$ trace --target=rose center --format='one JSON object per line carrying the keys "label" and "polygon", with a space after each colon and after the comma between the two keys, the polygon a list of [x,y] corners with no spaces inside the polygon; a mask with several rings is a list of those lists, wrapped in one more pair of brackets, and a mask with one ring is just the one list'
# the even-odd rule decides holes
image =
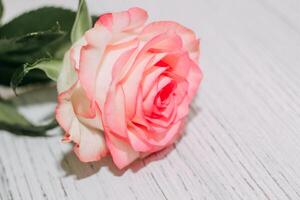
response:
{"label": "rose center", "polygon": [[173,92],[176,88],[176,83],[175,81],[171,81],[171,82],[161,89],[157,95],[156,101],[156,105],[168,105],[168,104],[170,100],[169,96],[174,93]]}

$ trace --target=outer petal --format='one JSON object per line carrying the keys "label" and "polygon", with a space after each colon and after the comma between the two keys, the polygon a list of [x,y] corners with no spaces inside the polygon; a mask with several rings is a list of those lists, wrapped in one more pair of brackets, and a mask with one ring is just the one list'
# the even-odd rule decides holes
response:
{"label": "outer petal", "polygon": [[155,37],[155,36],[166,32],[173,31],[178,35],[180,36],[183,42],[184,49],[188,51],[192,59],[196,62],[198,62],[199,50],[199,41],[196,37],[193,31],[175,22],[169,21],[157,21],[159,22],[154,22],[147,25],[143,30],[141,35],[141,39],[143,40],[147,40],[150,38]]}
{"label": "outer petal", "polygon": [[201,40],[197,39],[193,41],[188,44],[186,44],[187,48],[188,49],[190,53],[189,53],[191,58],[194,62],[198,63],[200,51],[200,41]]}
{"label": "outer petal", "polygon": [[176,74],[176,75],[181,77],[186,78],[189,73],[189,71],[191,67],[191,65],[195,65],[193,61],[189,58],[189,54],[186,52],[179,52],[181,53],[170,54],[166,56],[161,60],[166,63],[170,66],[170,72]]}
{"label": "outer petal", "polygon": [[[58,98],[58,105],[56,109],[56,118],[61,127],[67,132],[63,141],[72,141],[77,144],[75,144],[74,150],[77,155],[81,161],[86,162],[95,161],[101,159],[107,152],[107,150],[103,134],[100,129],[101,129],[101,121],[99,117],[101,115],[97,115],[93,118],[85,118],[81,116],[76,115],[73,105],[72,97],[80,85],[78,83],[73,85],[70,89],[65,92],[61,93]],[[86,100],[83,94],[82,96],[76,96],[76,98],[81,98],[81,101],[77,99],[77,104]],[[83,108],[83,110],[89,110],[89,108]],[[76,105],[82,107],[86,105]]]}
{"label": "outer petal", "polygon": [[74,147],[74,151],[78,157],[82,162],[88,162],[97,161],[99,160],[106,155],[107,151],[107,150],[104,137],[102,133],[99,133],[99,130],[88,128],[87,127],[80,124],[78,124],[78,128],[81,134],[80,142],[76,145]]}
{"label": "outer petal", "polygon": [[182,49],[182,41],[180,37],[175,33],[171,31],[172,32],[167,32],[160,34],[159,34],[152,38],[148,40],[148,41],[143,49],[141,50],[140,55],[142,55],[146,52],[149,51],[153,53],[169,53],[178,51]]}
{"label": "outer petal", "polygon": [[141,26],[145,23],[148,17],[147,12],[144,10],[140,8],[134,7],[136,8],[131,8],[127,11],[112,13],[108,13],[101,16],[100,17],[96,23],[97,27],[102,25],[106,27],[110,30],[114,32],[128,31]]}
{"label": "outer petal", "polygon": [[193,31],[183,26],[178,23],[170,21],[159,21],[157,22],[153,22],[149,24],[143,29],[141,37],[144,38],[151,38],[162,33],[173,31],[181,37],[183,41],[184,46],[186,46],[197,39]]}
{"label": "outer petal", "polygon": [[[100,107],[100,109],[103,109],[104,105],[105,102],[108,95],[109,89],[113,81],[117,79],[117,71],[120,72],[132,57],[134,62],[135,55],[131,55],[134,53],[134,49],[137,47],[137,43],[133,42],[129,45],[121,48],[116,48],[110,47],[108,48],[103,56],[101,64],[97,72],[96,82],[94,82],[96,89],[95,93],[97,101]],[[115,70],[115,68],[118,68],[118,70]]]}
{"label": "outer petal", "polygon": [[184,118],[188,115],[189,110],[189,106],[191,102],[191,101],[188,96],[185,96],[181,103],[178,105],[176,118],[175,121],[176,122],[183,119]]}
{"label": "outer petal", "polygon": [[129,143],[117,138],[113,135],[108,133],[106,138],[106,142],[108,146],[110,152],[114,162],[119,169],[121,169],[125,167],[138,158],[139,158],[139,153],[134,150],[133,149]]}
{"label": "outer petal", "polygon": [[70,53],[66,51],[63,62],[63,66],[60,72],[57,82],[57,87],[58,93],[61,93],[67,90],[68,90],[74,85],[78,78],[77,79],[77,74],[75,70],[71,65],[70,57]]}
{"label": "outer petal", "polygon": [[153,152],[155,150],[155,146],[152,145],[147,143],[147,142],[140,138],[139,137],[139,136],[133,128],[129,128],[128,133],[129,140],[132,147],[135,151],[142,152]]}
{"label": "outer petal", "polygon": [[125,101],[124,92],[121,86],[115,86],[114,88],[113,86],[109,92],[103,111],[103,119],[105,130],[107,130],[120,137],[126,138],[127,136],[127,123],[125,111]]}
{"label": "outer petal", "polygon": [[95,98],[96,81],[97,75],[100,67],[101,69],[102,58],[104,54],[107,45],[110,39],[110,33],[106,29],[102,28],[93,28],[86,33],[85,36],[88,44],[82,48],[80,54],[79,71],[79,75],[80,83],[87,93],[89,99],[94,100]]}
{"label": "outer petal", "polygon": [[74,69],[79,70],[80,55],[82,47],[86,45],[87,43],[84,37],[83,37],[75,43],[70,50],[70,54],[71,64]]}
{"label": "outer petal", "polygon": [[190,100],[194,97],[197,91],[203,76],[202,73],[202,72],[199,67],[199,66],[194,63],[192,63],[187,78],[186,78],[189,83],[188,95]]}
{"label": "outer petal", "polygon": [[173,143],[177,138],[180,134],[183,123],[182,121],[177,121],[177,122],[171,125],[167,128],[163,128],[158,132],[157,130],[161,128],[152,126],[152,130],[147,130],[143,128],[138,126],[134,126],[134,129],[131,129],[132,133],[134,130],[137,138],[138,138],[145,143],[151,146],[155,150],[163,148]]}

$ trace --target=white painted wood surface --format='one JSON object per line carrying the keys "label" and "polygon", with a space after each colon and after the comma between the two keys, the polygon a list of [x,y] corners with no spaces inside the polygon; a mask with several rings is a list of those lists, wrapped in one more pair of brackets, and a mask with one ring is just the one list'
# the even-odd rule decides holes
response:
{"label": "white painted wood surface", "polygon": [[[32,199],[36,200],[49,199],[91,200],[98,199],[191,199],[226,200],[243,199],[296,200],[300,199],[300,0],[226,0],[222,1],[188,0],[89,0],[88,4],[93,13],[125,9],[132,6],[140,6],[148,10],[152,20],[159,19],[176,20],[195,30],[202,40],[201,46],[202,50],[201,63],[205,77],[198,96],[194,102],[184,136],[177,144],[165,151],[135,163],[127,171],[117,171],[109,158],[96,163],[88,164],[80,163],[71,151],[70,145],[60,144],[60,136],[45,138],[19,137],[4,131],[0,131],[0,199]],[[42,90],[19,97],[16,101],[22,106],[21,110],[34,121],[38,121],[54,108],[55,93]],[[51,4],[62,5],[76,9],[77,2],[73,0],[5,0],[6,11],[5,20],[9,19],[16,14],[42,5]]]}

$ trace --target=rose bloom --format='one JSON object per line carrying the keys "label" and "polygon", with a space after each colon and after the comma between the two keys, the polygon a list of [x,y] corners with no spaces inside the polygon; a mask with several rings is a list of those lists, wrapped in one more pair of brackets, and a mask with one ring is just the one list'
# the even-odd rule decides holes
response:
{"label": "rose bloom", "polygon": [[148,17],[146,11],[140,8],[132,8],[127,11],[105,14],[99,17],[93,28],[87,31],[81,39],[66,53],[63,66],[57,84],[59,94],[56,115],[57,120],[66,133],[63,141],[74,143],[74,151],[80,160],[84,162],[96,161],[110,153],[116,166],[121,169],[140,157],[159,151],[175,142],[181,134],[185,119],[188,114],[190,104],[197,91],[202,75],[198,65],[199,49],[199,41],[192,31],[175,22],[167,21],[160,21],[144,25]]}

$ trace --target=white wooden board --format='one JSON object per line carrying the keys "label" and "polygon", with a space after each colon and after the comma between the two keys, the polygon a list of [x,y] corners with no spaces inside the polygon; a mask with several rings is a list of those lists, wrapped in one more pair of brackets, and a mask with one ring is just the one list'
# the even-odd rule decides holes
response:
{"label": "white wooden board", "polygon": [[[87,0],[93,14],[126,9],[132,6],[139,6],[148,10],[151,20],[175,20],[195,30],[201,39],[201,65],[204,72],[204,80],[198,95],[193,104],[184,137],[175,145],[165,151],[135,163],[127,171],[118,171],[109,158],[96,163],[88,164],[80,163],[71,151],[71,146],[60,142],[59,130],[54,131],[58,136],[46,138],[19,137],[4,131],[0,131],[0,200],[12,199],[17,200],[68,199],[72,200],[117,199],[127,200],[136,199],[190,199],[227,200],[244,199],[295,200],[300,199],[300,0],[294,0],[226,0],[222,1],[188,0]],[[55,89],[50,92],[42,90],[19,97],[16,101],[22,106],[21,111],[36,122],[54,109]],[[5,21],[24,11],[44,5],[62,5],[75,9],[78,1],[70,0],[4,0],[6,10]]]}

